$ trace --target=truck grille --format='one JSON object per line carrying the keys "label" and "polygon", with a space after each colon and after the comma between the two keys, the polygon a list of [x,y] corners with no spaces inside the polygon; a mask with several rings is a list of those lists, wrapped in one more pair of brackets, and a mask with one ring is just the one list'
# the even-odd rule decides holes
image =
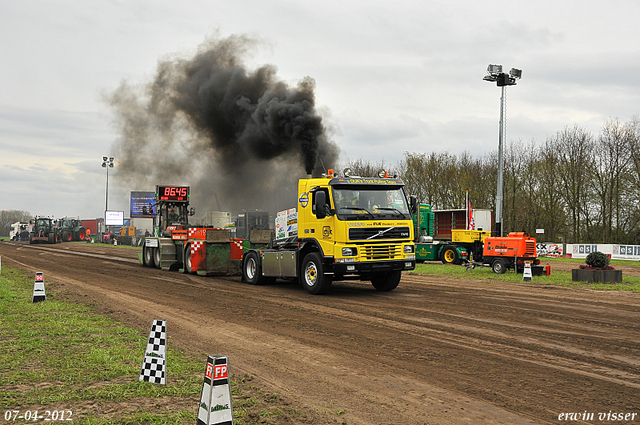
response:
{"label": "truck grille", "polygon": [[371,240],[394,239],[408,239],[410,236],[410,231],[409,227],[386,227],[368,228],[363,227],[359,228],[349,228],[349,239],[353,241],[356,240]]}
{"label": "truck grille", "polygon": [[382,260],[401,259],[403,249],[402,245],[365,245],[359,247],[360,258],[366,260]]}

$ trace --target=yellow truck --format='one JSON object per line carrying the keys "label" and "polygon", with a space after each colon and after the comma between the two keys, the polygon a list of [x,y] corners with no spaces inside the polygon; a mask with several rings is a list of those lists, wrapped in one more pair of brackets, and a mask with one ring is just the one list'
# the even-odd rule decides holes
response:
{"label": "yellow truck", "polygon": [[[279,214],[280,224],[276,218],[276,237],[265,248],[244,250],[242,265],[243,279],[250,284],[259,285],[281,278],[297,278],[310,294],[322,294],[328,292],[333,281],[355,279],[372,282],[375,289],[381,291],[393,291],[399,284],[402,271],[415,269],[415,249],[412,216],[418,202],[413,196],[408,202],[402,179],[390,176],[382,170],[377,177],[351,176],[347,169],[342,177],[334,174],[332,169],[321,178],[299,179],[297,207]],[[286,226],[284,230],[279,225]]]}

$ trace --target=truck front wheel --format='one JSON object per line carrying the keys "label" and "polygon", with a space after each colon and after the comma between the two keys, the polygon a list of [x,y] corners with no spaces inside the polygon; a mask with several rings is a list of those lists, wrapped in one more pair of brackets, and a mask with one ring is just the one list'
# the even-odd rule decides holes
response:
{"label": "truck front wheel", "polygon": [[401,277],[401,271],[393,271],[389,272],[375,273],[372,276],[371,281],[375,289],[379,291],[391,291],[395,289],[398,285],[400,281]]}
{"label": "truck front wheel", "polygon": [[267,280],[263,277],[258,255],[256,252],[248,252],[244,259],[242,268],[243,272],[243,277],[246,282],[252,285],[261,285],[265,284]]}
{"label": "truck front wheel", "polygon": [[313,252],[305,255],[302,265],[302,269],[301,282],[307,291],[309,293],[315,295],[325,294],[330,289],[332,282],[332,276],[325,275],[321,259],[318,253]]}
{"label": "truck front wheel", "polygon": [[494,273],[499,274],[504,274],[506,270],[506,266],[504,261],[501,259],[496,259],[492,264],[492,269]]}

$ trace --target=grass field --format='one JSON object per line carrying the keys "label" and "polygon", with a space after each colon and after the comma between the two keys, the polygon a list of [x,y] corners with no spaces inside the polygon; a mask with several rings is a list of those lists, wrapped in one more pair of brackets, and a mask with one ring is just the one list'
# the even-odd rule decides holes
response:
{"label": "grass field", "polygon": [[[574,268],[578,268],[580,264],[584,264],[584,260],[560,258],[546,258],[541,258],[542,264],[550,264],[552,272],[549,276],[534,276],[532,280],[535,284],[549,284],[565,286],[580,287],[601,290],[618,290],[640,292],[640,278],[636,277],[623,275],[623,279],[622,283],[616,284],[587,283],[583,282],[573,282],[571,272],[565,271],[557,271],[555,265],[562,263],[566,263],[575,264]],[[522,282],[523,278],[522,274],[517,274],[512,270],[508,271],[504,274],[500,275],[494,274],[490,267],[477,267],[472,270],[467,270],[464,266],[444,265],[439,262],[427,262],[422,264],[418,264],[415,271],[410,273],[438,276],[447,276],[462,279],[474,279],[483,281]],[[612,260],[610,265],[615,266],[625,265],[626,266],[632,265],[640,268],[635,262],[620,260]]]}
{"label": "grass field", "polygon": [[[206,358],[196,358],[171,349],[169,337],[167,357],[167,385],[158,385],[138,380],[148,336],[93,312],[87,307],[58,300],[47,289],[47,301],[31,303],[35,278],[3,265],[0,276],[0,415],[15,416],[38,410],[40,416],[55,414],[72,420],[75,424],[195,424],[200,399]],[[295,409],[284,412],[277,405],[278,395],[265,393],[252,385],[250,375],[231,380],[235,424],[292,423],[283,419],[297,416]]]}

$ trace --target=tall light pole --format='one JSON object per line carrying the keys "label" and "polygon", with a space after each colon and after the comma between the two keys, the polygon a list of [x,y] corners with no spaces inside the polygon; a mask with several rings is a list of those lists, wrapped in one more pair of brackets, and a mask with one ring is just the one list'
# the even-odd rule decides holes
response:
{"label": "tall light pole", "polygon": [[505,124],[505,86],[516,85],[516,79],[520,79],[522,75],[522,70],[514,68],[512,68],[508,74],[502,72],[502,65],[496,65],[490,64],[487,69],[487,75],[483,76],[483,80],[491,82],[496,82],[498,87],[501,87],[500,120],[499,127],[498,166],[498,174],[496,202],[495,227],[494,233],[498,236],[502,236],[502,214],[503,192],[503,143],[506,136]]}
{"label": "tall light pole", "polygon": [[111,157],[103,156],[103,160],[102,167],[107,169],[106,170],[106,184],[105,205],[105,215],[108,208],[108,172],[109,168],[113,168],[114,166],[114,157]]}

